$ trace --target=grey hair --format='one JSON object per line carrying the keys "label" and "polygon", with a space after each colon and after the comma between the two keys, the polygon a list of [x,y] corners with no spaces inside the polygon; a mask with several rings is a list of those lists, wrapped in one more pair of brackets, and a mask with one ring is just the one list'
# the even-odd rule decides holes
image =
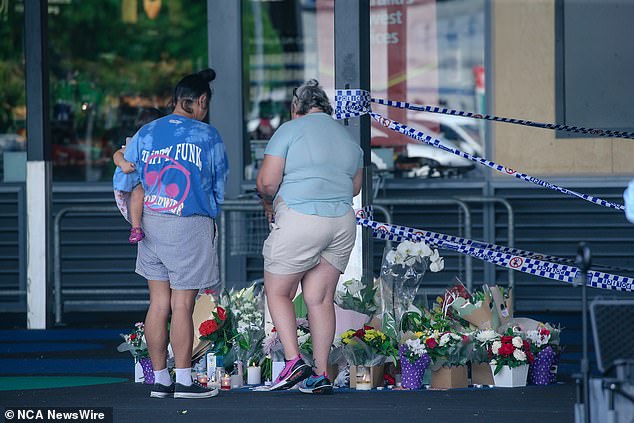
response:
{"label": "grey hair", "polygon": [[330,103],[327,95],[316,79],[311,79],[306,82],[295,89],[291,105],[296,114],[303,115],[308,113],[313,107],[321,110],[325,113],[329,115],[333,114],[333,109]]}

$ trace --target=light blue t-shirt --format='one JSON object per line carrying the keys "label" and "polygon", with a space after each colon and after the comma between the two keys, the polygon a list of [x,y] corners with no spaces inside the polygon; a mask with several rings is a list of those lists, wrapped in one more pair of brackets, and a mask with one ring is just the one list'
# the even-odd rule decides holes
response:
{"label": "light blue t-shirt", "polygon": [[[125,149],[124,158],[136,165],[136,171],[126,176],[130,179],[139,178],[145,191],[144,206],[156,212],[186,216],[199,215],[216,217],[224,200],[225,186],[228,174],[228,162],[224,144],[217,130],[206,123],[179,115],[171,114],[143,126],[134,136]],[[115,190],[118,182],[115,178],[114,185]],[[125,188],[126,181],[120,181]]]}
{"label": "light blue t-shirt", "polygon": [[289,208],[301,213],[326,217],[336,217],[345,215],[352,208],[353,186],[353,178],[359,168],[363,168],[363,152],[359,145],[339,123],[325,113],[312,113],[287,122],[280,126],[269,141],[264,154],[285,158],[283,177],[277,196],[281,196]]}

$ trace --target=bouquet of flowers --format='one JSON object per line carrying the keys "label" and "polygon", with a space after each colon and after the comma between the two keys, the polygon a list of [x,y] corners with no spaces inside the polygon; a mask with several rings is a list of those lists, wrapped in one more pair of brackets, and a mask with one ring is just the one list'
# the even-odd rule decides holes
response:
{"label": "bouquet of flowers", "polygon": [[144,322],[137,322],[132,332],[128,334],[120,334],[125,340],[116,348],[120,352],[129,351],[136,360],[143,358],[148,357],[148,352],[144,332]]}
{"label": "bouquet of flowers", "polygon": [[233,350],[237,359],[243,363],[258,362],[262,359],[262,350],[261,346],[264,338],[264,312],[262,302],[262,292],[256,292],[255,284],[251,286],[237,291],[232,291],[230,295],[233,312],[235,331]]}
{"label": "bouquet of flowers", "polygon": [[377,288],[375,284],[365,284],[357,279],[351,279],[339,284],[335,293],[335,303],[343,309],[352,310],[369,316],[373,316],[377,309],[375,298]]}
{"label": "bouquet of flowers", "polygon": [[436,370],[443,366],[460,366],[464,365],[469,361],[470,357],[471,344],[472,340],[467,334],[452,332],[444,332],[435,331],[423,333],[424,342],[426,347],[427,353],[430,357],[432,361],[433,369]]}
{"label": "bouquet of flowers", "polygon": [[341,335],[341,341],[343,345],[343,353],[347,360],[351,365],[376,366],[384,363],[387,357],[392,357],[395,361],[396,349],[395,342],[380,331],[371,326],[365,325],[362,329],[356,330],[352,329],[345,332]]}
{"label": "bouquet of flowers", "polygon": [[424,333],[420,332],[412,333],[410,332],[405,334],[401,341],[399,349],[399,353],[402,375],[402,384],[403,388],[412,389],[420,389],[422,383],[422,379],[426,369],[432,360],[427,353],[426,345],[421,339]]}
{"label": "bouquet of flowers", "polygon": [[473,326],[479,329],[492,329],[493,321],[491,310],[491,299],[489,294],[484,291],[474,291],[473,295],[469,295],[467,291],[462,286],[465,295],[460,295],[461,291],[455,292],[458,294],[451,303],[452,311],[460,318],[468,322]]}
{"label": "bouquet of flowers", "polygon": [[488,363],[490,359],[489,356],[489,351],[491,348],[494,341],[499,341],[500,335],[495,331],[488,329],[475,331],[473,334],[473,349],[471,361],[475,363]]}
{"label": "bouquet of flowers", "polygon": [[216,354],[225,356],[231,349],[234,340],[235,334],[232,328],[231,318],[231,314],[229,310],[218,305],[214,309],[210,318],[202,322],[198,329],[201,339],[210,341],[212,344],[210,351],[215,352]]}
{"label": "bouquet of flowers", "polygon": [[510,328],[501,336],[497,336],[494,340],[490,341],[490,346],[488,350],[490,359],[490,364],[495,366],[494,375],[497,375],[505,365],[512,368],[532,363],[534,358],[531,352],[531,346],[528,341],[523,339]]}
{"label": "bouquet of flowers", "polygon": [[556,375],[558,362],[561,351],[560,338],[561,328],[553,326],[547,323],[540,323],[536,329],[526,331],[525,335],[530,341],[531,352],[535,358],[531,366],[529,373],[529,378],[532,383],[540,385],[545,385],[556,382]]}
{"label": "bouquet of flowers", "polygon": [[432,250],[424,241],[417,242],[403,241],[394,249],[386,250],[381,270],[381,279],[380,292],[383,308],[381,312],[384,330],[391,336],[397,336],[396,322],[400,321],[403,314],[413,304],[423,277],[428,268],[431,272],[438,272],[444,268],[444,260],[439,254],[437,249]]}
{"label": "bouquet of flowers", "polygon": [[[298,346],[303,357],[311,362],[312,354],[312,340],[310,336],[310,330],[308,320],[304,318],[297,318],[297,328]],[[262,343],[262,352],[265,357],[270,357],[275,361],[283,361],[284,357],[283,350],[283,346],[275,327],[274,326],[271,332]]]}
{"label": "bouquet of flowers", "polygon": [[251,286],[237,291],[232,291],[230,295],[234,319],[237,333],[242,334],[249,331],[254,331],[256,332],[263,331],[264,325],[264,313],[262,303],[262,292],[256,293],[255,288],[255,284]]}

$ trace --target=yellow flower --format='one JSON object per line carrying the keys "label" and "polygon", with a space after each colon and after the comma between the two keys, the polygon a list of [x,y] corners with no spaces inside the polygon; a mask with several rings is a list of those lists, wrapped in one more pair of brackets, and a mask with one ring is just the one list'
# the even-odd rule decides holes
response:
{"label": "yellow flower", "polygon": [[417,332],[416,331],[415,335],[417,338],[421,338],[423,336],[423,332],[419,332],[421,331]]}

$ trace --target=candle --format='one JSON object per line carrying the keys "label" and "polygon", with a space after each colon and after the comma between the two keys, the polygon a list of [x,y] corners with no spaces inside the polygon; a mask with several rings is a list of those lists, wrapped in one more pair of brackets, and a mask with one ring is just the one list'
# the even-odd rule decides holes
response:
{"label": "candle", "polygon": [[229,375],[225,374],[221,379],[221,389],[224,390],[230,390],[231,388],[231,379]]}
{"label": "candle", "polygon": [[201,385],[206,387],[208,383],[209,379],[206,373],[198,373],[197,376],[197,380]]}
{"label": "candle", "polygon": [[242,380],[240,375],[237,374],[231,375],[230,379],[231,387],[232,388],[240,388],[242,385]]}
{"label": "candle", "polygon": [[372,388],[371,375],[371,371],[370,367],[366,366],[356,366],[356,390],[371,390]]}
{"label": "candle", "polygon": [[261,384],[261,368],[256,366],[250,366],[247,370],[247,383],[250,385],[257,385]]}

